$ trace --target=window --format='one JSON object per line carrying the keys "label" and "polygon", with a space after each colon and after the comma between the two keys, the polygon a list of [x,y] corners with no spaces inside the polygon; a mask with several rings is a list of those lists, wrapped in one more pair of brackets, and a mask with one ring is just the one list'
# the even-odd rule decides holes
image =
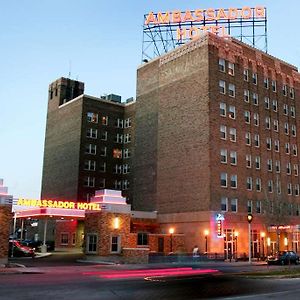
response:
{"label": "window", "polygon": [[290,98],[293,99],[294,99],[295,95],[295,93],[294,88],[290,88]]}
{"label": "window", "polygon": [[260,161],[260,156],[256,156],[255,159],[255,167],[256,169],[260,169],[260,165],[261,159]]}
{"label": "window", "polygon": [[278,104],[277,100],[273,100],[272,103],[272,107],[275,112],[277,112]]}
{"label": "window", "polygon": [[86,133],[86,137],[89,138],[97,139],[97,129],[92,128],[88,128]]}
{"label": "window", "polygon": [[272,80],[272,91],[275,92],[276,92],[276,80]]}
{"label": "window", "polygon": [[101,140],[106,141],[107,139],[107,131],[102,131],[101,134]]}
{"label": "window", "polygon": [[289,105],[285,104],[284,103],[283,108],[284,115],[288,115],[288,106]]}
{"label": "window", "polygon": [[266,117],[265,119],[266,129],[270,129],[270,117]]}
{"label": "window", "polygon": [[290,124],[286,123],[284,125],[284,131],[287,136],[289,133],[289,125]]}
{"label": "window", "polygon": [[103,173],[106,172],[106,162],[101,162],[100,165],[99,172]]}
{"label": "window", "polygon": [[279,145],[279,140],[275,140],[274,143],[274,148],[276,152],[279,152],[279,148],[281,147],[279,147],[280,143]]}
{"label": "window", "polygon": [[279,124],[278,126],[278,120],[275,120],[273,121],[274,129],[277,133],[278,131]]}
{"label": "window", "polygon": [[124,143],[127,144],[125,143],[130,143],[131,141],[131,134],[128,133],[124,135]]}
{"label": "window", "polygon": [[115,127],[119,128],[123,128],[124,123],[123,120],[123,119],[118,118],[117,120],[116,118]]}
{"label": "window", "polygon": [[122,188],[122,181],[118,180],[115,180],[114,184],[114,188],[117,190],[121,190]]}
{"label": "window", "polygon": [[236,114],[235,113],[235,106],[229,106],[229,118],[234,119],[235,119]]}
{"label": "window", "polygon": [[276,173],[280,173],[281,167],[280,168],[281,164],[280,166],[280,161],[276,160],[275,163],[275,169]]}
{"label": "window", "polygon": [[88,253],[96,253],[97,251],[97,241],[98,239],[97,234],[93,234],[89,233],[87,235],[87,249],[86,249]]}
{"label": "window", "polygon": [[249,70],[248,69],[244,69],[243,73],[244,77],[244,81],[248,81],[249,79]]}
{"label": "window", "polygon": [[226,130],[227,132],[226,127],[227,126],[221,125],[220,128],[220,138],[226,140],[227,136],[226,138]]}
{"label": "window", "polygon": [[76,243],[76,233],[74,233],[76,232],[72,233],[72,245],[75,245]]}
{"label": "window", "polygon": [[92,144],[86,144],[85,147],[85,154],[90,154],[95,155],[96,153],[96,145]]}
{"label": "window", "polygon": [[87,121],[93,123],[98,123],[98,114],[91,112],[87,112]]}
{"label": "window", "polygon": [[285,150],[286,154],[290,154],[290,144],[289,143],[285,143]]}
{"label": "window", "polygon": [[220,103],[220,116],[222,116],[226,117],[226,104],[224,103]]}
{"label": "window", "polygon": [[268,159],[267,162],[267,168],[269,172],[272,172],[272,159]]}
{"label": "window", "polygon": [[287,163],[286,167],[287,175],[291,175],[291,163]]}
{"label": "window", "polygon": [[123,143],[123,134],[119,133],[117,133],[115,138],[115,142],[118,143]]}
{"label": "window", "polygon": [[111,238],[111,253],[119,253],[120,251],[120,236],[116,235],[112,235]]}
{"label": "window", "polygon": [[100,156],[101,156],[105,157],[107,154],[107,148],[104,146],[102,146],[100,150]]}
{"label": "window", "polygon": [[229,90],[229,96],[231,97],[235,97],[235,85],[230,83],[228,88]]}
{"label": "window", "polygon": [[228,198],[224,197],[221,197],[221,211],[227,211],[228,205]]}
{"label": "window", "polygon": [[219,91],[221,94],[225,94],[226,92],[226,90],[225,81],[220,80],[219,83]]}
{"label": "window", "polygon": [[115,148],[114,150],[113,148],[113,158],[121,159],[122,157],[122,150],[120,149]]}
{"label": "window", "polygon": [[267,97],[264,98],[265,107],[266,109],[270,109],[270,99]]}
{"label": "window", "polygon": [[288,183],[287,187],[287,191],[288,195],[292,195],[292,184],[290,183]]}
{"label": "window", "polygon": [[137,234],[137,245],[140,246],[147,246],[148,244],[148,233],[141,233],[141,232]]}
{"label": "window", "polygon": [[258,134],[254,134],[254,145],[255,147],[259,147],[260,145],[260,139]]}
{"label": "window", "polygon": [[123,166],[123,174],[127,174],[130,173],[130,165],[126,164],[124,165]]}
{"label": "window", "polygon": [[225,72],[225,60],[221,58],[219,58],[219,71],[224,72]]}
{"label": "window", "polygon": [[253,84],[257,85],[257,73],[253,73],[252,76],[252,80]]}
{"label": "window", "polygon": [[261,205],[262,205],[261,201],[256,201],[256,213],[261,213]]}
{"label": "window", "polygon": [[294,164],[293,168],[294,170],[294,175],[297,176],[298,176],[299,172],[298,164]]}
{"label": "window", "polygon": [[129,189],[129,181],[127,180],[123,180],[122,183],[122,189],[125,190]]}
{"label": "window", "polygon": [[84,170],[93,171],[97,170],[96,169],[96,161],[90,160],[85,160],[84,163]]}
{"label": "window", "polygon": [[85,178],[84,176],[84,186],[87,187],[95,187],[95,177],[86,176]]}
{"label": "window", "polygon": [[126,158],[130,158],[131,154],[130,150],[128,149],[124,149],[123,152],[123,158],[126,159]]}
{"label": "window", "polygon": [[100,189],[104,189],[105,187],[105,178],[100,178],[99,181],[99,187]]}
{"label": "window", "polygon": [[231,165],[236,165],[237,163],[237,152],[235,151],[230,151],[230,161]]}
{"label": "window", "polygon": [[295,156],[297,156],[297,145],[292,145],[292,149],[294,157]]}
{"label": "window", "polygon": [[247,190],[252,190],[252,177],[247,177],[247,179],[246,186]]}
{"label": "window", "polygon": [[231,175],[231,188],[237,188],[237,175]]}
{"label": "window", "polygon": [[259,191],[260,193],[261,189],[261,180],[262,179],[258,178],[256,180],[256,191]]}
{"label": "window", "polygon": [[246,155],[246,166],[247,168],[251,168],[251,155]]}
{"label": "window", "polygon": [[281,194],[281,183],[278,179],[276,184],[277,190],[277,194]]}
{"label": "window", "polygon": [[227,187],[227,173],[221,173],[220,180],[221,178],[221,187]]}
{"label": "window", "polygon": [[295,137],[296,137],[296,126],[295,125],[291,125],[292,136]]}
{"label": "window", "polygon": [[124,128],[127,128],[131,127],[131,118],[128,118],[124,120]]}
{"label": "window", "polygon": [[282,92],[284,96],[287,96],[287,85],[284,84],[282,87]]}
{"label": "window", "polygon": [[299,184],[295,184],[294,188],[295,196],[299,196]]}
{"label": "window", "polygon": [[68,245],[69,243],[69,233],[61,233],[61,237],[60,241],[61,245]]}
{"label": "window", "polygon": [[237,198],[233,198],[232,200],[231,198],[231,211],[233,212],[237,212],[237,203],[238,199]]}
{"label": "window", "polygon": [[253,207],[252,202],[253,204],[252,200],[248,200],[247,203],[247,209],[248,213],[252,213],[252,205]]}
{"label": "window", "polygon": [[230,137],[230,141],[235,142],[236,142],[236,129],[234,128],[230,128],[229,133]]}
{"label": "window", "polygon": [[272,146],[272,143],[271,138],[267,138],[266,141],[267,150],[271,150]]}
{"label": "window", "polygon": [[273,181],[272,180],[268,180],[268,192],[271,193],[273,192]]}
{"label": "window", "polygon": [[108,125],[108,116],[102,116],[101,123],[103,125]]}
{"label": "window", "polygon": [[269,87],[269,79],[265,77],[264,80],[264,86],[267,90]]}
{"label": "window", "polygon": [[258,103],[258,94],[257,93],[253,93],[252,97],[253,99],[253,103],[254,105],[258,105],[259,101]]}
{"label": "window", "polygon": [[250,124],[250,111],[245,111],[244,114],[245,122],[248,124]]}
{"label": "window", "polygon": [[258,113],[254,113],[253,118],[254,116],[254,124],[255,126],[259,126],[259,114]]}
{"label": "window", "polygon": [[227,163],[227,150],[225,149],[221,149],[220,152],[221,159],[221,163]]}
{"label": "window", "polygon": [[246,131],[245,136],[246,145],[251,145],[251,135],[248,131],[247,133]]}
{"label": "window", "polygon": [[121,174],[122,172],[122,165],[115,165],[114,168],[114,174]]}
{"label": "window", "polygon": [[294,118],[295,118],[295,107],[293,106],[290,107],[291,116]]}
{"label": "window", "polygon": [[234,63],[228,62],[228,74],[234,76]]}
{"label": "window", "polygon": [[250,98],[249,94],[250,96],[249,90],[244,90],[244,100],[245,102],[249,102],[249,96]]}

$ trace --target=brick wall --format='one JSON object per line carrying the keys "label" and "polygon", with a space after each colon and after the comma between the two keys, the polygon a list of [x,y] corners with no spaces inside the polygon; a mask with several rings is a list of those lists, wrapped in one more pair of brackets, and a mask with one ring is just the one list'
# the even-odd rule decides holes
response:
{"label": "brick wall", "polygon": [[1,205],[0,206],[0,265],[3,264],[7,263],[8,257],[8,248],[9,234],[9,230],[12,218],[11,210],[11,206]]}

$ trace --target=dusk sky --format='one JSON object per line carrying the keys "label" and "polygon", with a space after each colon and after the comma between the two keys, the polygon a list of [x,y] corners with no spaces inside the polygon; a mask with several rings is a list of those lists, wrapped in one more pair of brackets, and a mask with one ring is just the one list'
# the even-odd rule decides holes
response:
{"label": "dusk sky", "polygon": [[85,82],[85,94],[96,96],[112,93],[121,95],[123,100],[135,96],[136,82],[136,70],[141,61],[142,53],[142,35],[143,15],[151,12],[194,9],[223,8],[263,5],[268,9],[268,53],[298,67],[300,66],[300,41],[298,25],[300,2],[295,0],[287,1],[182,1],[175,0],[153,1],[135,0],[129,1],[113,0],[109,1],[99,0],[44,0],[0,0],[1,6],[0,31],[0,78],[1,82],[0,93],[0,175],[13,197],[40,198],[44,143],[47,108],[48,84],[62,76],[67,77],[70,71],[72,78]]}

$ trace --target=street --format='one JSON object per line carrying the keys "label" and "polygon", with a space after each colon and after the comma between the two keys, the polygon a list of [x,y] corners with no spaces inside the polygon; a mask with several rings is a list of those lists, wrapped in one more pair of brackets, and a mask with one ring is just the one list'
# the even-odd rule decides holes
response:
{"label": "street", "polygon": [[[265,270],[270,267],[263,265],[257,265],[249,266],[244,263],[226,263],[211,262],[195,264],[167,264],[131,265],[108,265],[79,263],[75,261],[81,256],[77,254],[56,254],[48,257],[37,259],[16,259],[12,261],[28,266],[22,274],[0,274],[0,299],[18,299],[22,300],[47,299],[141,299],[199,299],[212,298],[247,299],[258,299],[277,298],[296,299],[299,292],[300,279],[259,279],[243,277],[236,274],[243,272]],[[279,268],[275,266],[271,268]]]}

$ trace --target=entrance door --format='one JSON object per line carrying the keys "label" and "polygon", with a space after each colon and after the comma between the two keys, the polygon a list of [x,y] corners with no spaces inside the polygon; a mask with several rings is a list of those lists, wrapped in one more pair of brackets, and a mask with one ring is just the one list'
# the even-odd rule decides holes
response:
{"label": "entrance door", "polygon": [[162,237],[158,237],[158,252],[164,252],[164,238]]}
{"label": "entrance door", "polygon": [[225,229],[224,232],[225,233],[224,238],[224,259],[226,260],[230,260],[234,258],[235,250],[235,242],[233,236],[234,231],[231,229]]}

